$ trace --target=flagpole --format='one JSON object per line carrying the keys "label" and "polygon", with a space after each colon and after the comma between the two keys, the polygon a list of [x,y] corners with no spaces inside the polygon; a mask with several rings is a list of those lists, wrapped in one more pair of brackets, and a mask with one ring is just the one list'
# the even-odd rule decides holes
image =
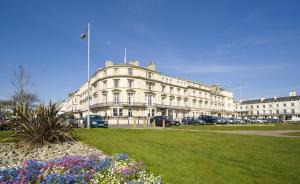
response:
{"label": "flagpole", "polygon": [[90,127],[90,23],[88,23],[88,111],[87,126],[89,130]]}

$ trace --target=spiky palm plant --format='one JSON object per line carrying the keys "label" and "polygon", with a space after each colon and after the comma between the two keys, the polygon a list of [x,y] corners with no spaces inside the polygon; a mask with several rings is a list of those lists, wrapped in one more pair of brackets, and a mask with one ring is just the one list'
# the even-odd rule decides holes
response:
{"label": "spiky palm plant", "polygon": [[58,115],[60,109],[57,103],[52,104],[51,101],[48,106],[40,105],[34,109],[27,106],[17,106],[12,109],[16,115],[16,119],[12,120],[11,127],[14,132],[12,136],[13,138],[18,140],[22,143],[29,144],[38,144],[53,143],[69,141],[73,141],[74,137],[72,133],[71,128],[66,122],[66,118]]}

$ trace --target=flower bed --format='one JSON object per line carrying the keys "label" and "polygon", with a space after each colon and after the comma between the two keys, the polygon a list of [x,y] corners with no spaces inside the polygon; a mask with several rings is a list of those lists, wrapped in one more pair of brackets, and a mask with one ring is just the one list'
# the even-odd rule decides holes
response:
{"label": "flower bed", "polygon": [[148,171],[146,171],[141,162],[137,162],[131,159],[129,159],[127,154],[118,154],[113,156],[109,156],[97,154],[91,154],[84,156],[68,156],[43,162],[39,162],[35,160],[29,160],[23,163],[22,167],[13,167],[0,171],[0,184],[9,183],[15,184],[22,183],[41,183],[45,184],[60,183],[110,183],[108,184],[117,183],[126,183],[130,184],[147,183],[151,184],[162,183],[161,176],[154,176],[154,174]]}

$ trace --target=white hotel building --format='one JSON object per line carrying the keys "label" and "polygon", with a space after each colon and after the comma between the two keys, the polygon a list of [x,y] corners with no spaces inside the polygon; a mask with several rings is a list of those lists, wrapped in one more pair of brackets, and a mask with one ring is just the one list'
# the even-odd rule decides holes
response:
{"label": "white hotel building", "polygon": [[[179,119],[183,117],[197,117],[201,115],[213,115],[229,117],[233,117],[234,109],[233,96],[232,92],[221,88],[219,85],[208,85],[201,83],[167,76],[157,71],[155,64],[151,63],[146,67],[140,67],[138,61],[132,61],[128,63],[119,64],[115,64],[111,61],[105,61],[105,67],[97,70],[92,76],[90,80],[90,106],[91,114],[97,114],[108,117],[111,119],[128,119],[128,117],[139,118],[151,117],[157,115],[167,115]],[[77,117],[86,115],[88,107],[88,83],[86,83],[70,95],[63,105],[63,110],[77,114]]]}
{"label": "white hotel building", "polygon": [[238,101],[235,102],[235,111],[238,117],[245,118],[243,119],[252,118],[271,118],[285,120],[299,121],[300,119],[300,96],[297,96],[296,92],[290,92],[289,95],[290,96],[282,97],[264,98],[252,100]]}

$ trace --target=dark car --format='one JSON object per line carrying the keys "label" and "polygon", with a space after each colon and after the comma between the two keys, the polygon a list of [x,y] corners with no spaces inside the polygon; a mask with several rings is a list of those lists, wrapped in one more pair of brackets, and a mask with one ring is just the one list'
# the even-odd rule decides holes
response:
{"label": "dark car", "polygon": [[205,124],[214,124],[218,122],[218,117],[214,116],[205,115],[201,116],[198,118],[204,120]]}
{"label": "dark car", "polygon": [[203,119],[191,117],[186,117],[182,119],[182,123],[186,125],[204,125],[205,123],[205,121]]}
{"label": "dark car", "polygon": [[176,120],[175,121],[172,117],[168,116],[155,116],[150,119],[150,124],[152,125],[155,121],[155,126],[163,126],[163,121],[165,122],[165,126],[167,127],[171,126],[175,126],[176,124],[176,126],[180,125],[180,122]]}
{"label": "dark car", "polygon": [[267,119],[268,123],[277,123],[281,121],[278,119],[273,118],[269,118]]}
{"label": "dark car", "polygon": [[[102,116],[98,115],[91,115],[89,116],[90,118],[90,128],[96,128],[100,127],[107,128],[108,126],[108,121],[103,118]],[[87,127],[87,120],[88,116],[86,116],[83,121],[84,127]]]}

